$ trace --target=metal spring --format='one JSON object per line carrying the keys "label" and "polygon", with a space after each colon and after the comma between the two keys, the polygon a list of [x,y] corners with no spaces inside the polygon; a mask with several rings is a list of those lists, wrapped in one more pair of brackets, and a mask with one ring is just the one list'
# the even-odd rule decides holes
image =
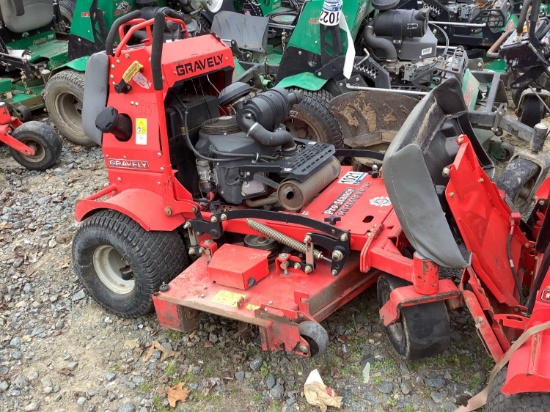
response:
{"label": "metal spring", "polygon": [[[306,253],[306,246],[302,243],[271,228],[256,221],[251,219],[247,219],[247,223],[250,227],[258,232],[279,242],[301,253]],[[313,252],[314,256],[317,260],[324,259],[322,252],[314,248]]]}

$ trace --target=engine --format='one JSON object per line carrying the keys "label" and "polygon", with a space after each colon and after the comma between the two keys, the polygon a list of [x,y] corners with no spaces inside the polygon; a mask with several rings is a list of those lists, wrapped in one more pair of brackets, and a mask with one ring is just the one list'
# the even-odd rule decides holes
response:
{"label": "engine", "polygon": [[300,99],[295,93],[290,93],[284,89],[275,88],[251,97],[248,93],[250,87],[242,83],[235,83],[222,91],[219,96],[220,106],[229,104],[237,110],[234,115],[208,119],[202,123],[195,146],[196,166],[201,196],[210,200],[219,197],[229,204],[239,205],[244,203],[252,207],[268,206],[273,207],[277,205],[286,210],[299,210],[340,174],[340,164],[333,156],[335,150],[332,145],[318,142],[295,140],[281,123],[287,117],[291,107]]}
{"label": "engine", "polygon": [[[448,19],[453,22],[476,23],[486,23],[489,27],[498,28],[504,27],[506,23],[506,19],[511,7],[509,0],[492,0],[480,2],[456,1],[443,1],[439,2],[431,0],[423,1],[423,7],[429,9],[430,15],[436,20],[440,20],[440,17],[444,14],[448,15]],[[444,12],[441,6],[446,7]]]}
{"label": "engine", "polygon": [[385,73],[380,73],[389,77],[389,83],[394,87],[412,87],[416,89],[429,89],[440,83],[449,76],[459,76],[460,81],[467,63],[467,57],[462,47],[454,48],[451,53],[437,54],[437,38],[428,26],[429,11],[426,7],[420,10],[406,10],[400,9],[382,10],[371,20],[367,24],[363,33],[364,43],[373,59],[384,69]]}

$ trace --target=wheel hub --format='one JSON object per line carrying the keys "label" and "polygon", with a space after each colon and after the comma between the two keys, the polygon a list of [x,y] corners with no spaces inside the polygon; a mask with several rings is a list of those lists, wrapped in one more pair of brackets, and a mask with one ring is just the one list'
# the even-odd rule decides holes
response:
{"label": "wheel hub", "polygon": [[93,257],[93,262],[94,268],[101,282],[108,288],[115,293],[120,294],[130,293],[135,286],[135,282],[132,271],[128,264],[121,254],[116,249],[109,245],[101,245],[94,250]]}

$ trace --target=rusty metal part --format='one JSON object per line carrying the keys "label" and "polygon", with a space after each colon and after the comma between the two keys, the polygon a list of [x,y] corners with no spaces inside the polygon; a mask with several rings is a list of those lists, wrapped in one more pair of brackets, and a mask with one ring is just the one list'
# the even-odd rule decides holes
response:
{"label": "rusty metal part", "polygon": [[289,180],[282,182],[277,191],[279,203],[287,210],[296,211],[302,209],[315,196],[331,182],[338,177],[340,170],[340,164],[336,158],[333,159],[305,181],[301,182],[294,180]]}
{"label": "rusty metal part", "polygon": [[[342,130],[344,143],[352,149],[363,149],[367,148],[371,150],[385,151],[404,122],[419,100],[413,97],[381,91],[360,91],[342,94],[336,97],[329,103],[329,111],[338,121]],[[359,163],[371,165],[372,159],[358,159]]]}

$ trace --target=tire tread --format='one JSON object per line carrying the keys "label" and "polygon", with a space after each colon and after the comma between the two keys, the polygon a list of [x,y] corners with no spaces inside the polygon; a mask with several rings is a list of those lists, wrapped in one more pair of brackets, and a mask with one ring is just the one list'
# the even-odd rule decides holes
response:
{"label": "tire tread", "polygon": [[[122,317],[133,318],[150,313],[153,309],[152,296],[158,289],[162,283],[167,283],[180,274],[187,264],[187,256],[183,241],[176,231],[170,232],[146,231],[135,221],[123,214],[113,210],[103,210],[88,218],[78,230],[73,243],[73,261],[76,271],[84,285],[92,297],[105,309]],[[112,232],[119,241],[126,241],[129,246],[136,267],[132,267],[133,271],[139,270],[143,278],[142,290],[137,290],[135,304],[132,308],[122,311],[117,311],[104,302],[100,292],[94,288],[82,271],[78,263],[79,245],[82,237],[94,236],[95,231]],[[136,289],[139,283],[136,281]]]}

